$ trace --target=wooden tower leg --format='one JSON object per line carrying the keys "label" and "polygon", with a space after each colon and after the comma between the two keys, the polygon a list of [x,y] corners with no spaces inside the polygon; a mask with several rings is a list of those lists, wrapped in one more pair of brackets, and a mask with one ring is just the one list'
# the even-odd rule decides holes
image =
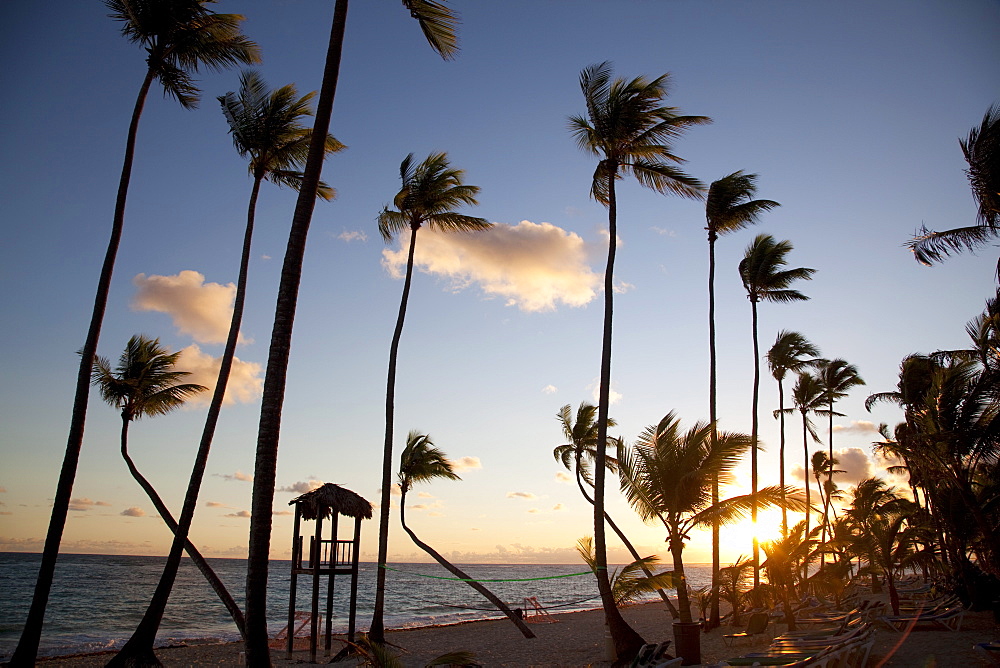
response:
{"label": "wooden tower leg", "polygon": [[310,661],[316,663],[319,626],[318,628],[319,603],[320,565],[322,553],[322,515],[318,515],[316,521],[315,538],[313,544],[313,558],[310,565],[312,569],[312,581],[311,614]]}
{"label": "wooden tower leg", "polygon": [[351,589],[350,593],[349,614],[348,642],[354,642],[355,636],[357,600],[359,569],[359,558],[361,518],[356,517],[355,521],[352,551]]}
{"label": "wooden tower leg", "polygon": [[301,512],[300,508],[296,503],[293,528],[292,560],[291,565],[288,618],[286,652],[286,658],[291,660],[294,644],[294,634],[295,608],[297,584],[297,570],[301,565],[301,552],[302,542],[299,535]]}

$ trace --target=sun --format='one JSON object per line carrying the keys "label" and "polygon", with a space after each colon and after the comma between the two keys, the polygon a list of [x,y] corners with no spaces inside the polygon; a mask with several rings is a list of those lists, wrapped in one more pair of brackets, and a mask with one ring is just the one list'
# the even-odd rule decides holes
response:
{"label": "sun", "polygon": [[[759,511],[756,525],[748,518],[738,523],[721,527],[720,542],[721,546],[720,555],[723,562],[733,563],[741,556],[751,557],[755,535],[760,544],[781,538],[781,509],[768,509]],[[793,524],[796,520],[789,516],[789,524]],[[764,558],[763,552],[761,558],[762,562]]]}

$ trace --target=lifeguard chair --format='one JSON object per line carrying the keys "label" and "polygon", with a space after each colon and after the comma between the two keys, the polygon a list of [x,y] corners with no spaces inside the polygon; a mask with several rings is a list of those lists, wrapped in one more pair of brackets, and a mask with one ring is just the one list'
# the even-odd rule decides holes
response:
{"label": "lifeguard chair", "polygon": [[[331,483],[327,483],[290,501],[289,505],[295,505],[289,599],[286,656],[291,659],[293,649],[296,624],[295,602],[299,575],[311,575],[310,662],[316,662],[320,618],[319,605],[321,578],[327,576],[327,586],[325,606],[325,653],[330,655],[332,640],[332,612],[335,575],[351,575],[348,641],[354,642],[357,601],[358,574],[361,520],[372,518],[372,505],[356,493]],[[354,518],[353,538],[349,540],[338,540],[338,519],[341,515]],[[307,548],[300,532],[302,519],[315,521],[315,527]],[[323,519],[331,520],[330,538],[323,538]]]}

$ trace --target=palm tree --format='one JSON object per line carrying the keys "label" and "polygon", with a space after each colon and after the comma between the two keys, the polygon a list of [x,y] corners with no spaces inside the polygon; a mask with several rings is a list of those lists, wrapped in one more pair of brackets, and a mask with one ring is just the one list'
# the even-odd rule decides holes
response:
{"label": "palm tree", "polygon": [[[676,586],[672,572],[665,571],[652,576],[651,569],[659,565],[659,559],[657,555],[651,555],[629,563],[622,567],[621,571],[616,570],[612,571],[609,577],[611,581],[616,605],[621,606],[635,603],[642,595]],[[581,557],[596,574],[596,558],[594,554],[592,537],[587,536],[578,540],[576,548]]]}
{"label": "palm tree", "polygon": [[[815,364],[817,360],[808,358],[814,358],[819,355],[819,350],[800,333],[781,330],[778,334],[774,343],[767,353],[767,362],[772,375],[778,383],[779,397],[779,408],[776,414],[780,420],[779,475],[779,485],[783,487],[785,483],[785,421],[783,381],[788,371],[798,373]],[[782,536],[786,538],[788,529],[787,512],[782,508]]]}
{"label": "palm tree", "polygon": [[[758,435],[758,408],[760,373],[760,356],[758,340],[758,326],[757,303],[763,300],[778,303],[806,300],[808,296],[788,287],[797,280],[810,280],[816,270],[808,268],[782,269],[787,263],[786,257],[793,247],[790,241],[777,241],[770,235],[760,233],[746,249],[744,258],[739,265],[739,272],[752,308],[752,328],[754,359],[754,384],[752,398],[752,433],[751,464],[752,494],[756,494],[758,475],[757,467]],[[755,533],[753,541],[754,587],[759,586],[759,543]],[[752,511],[752,523],[757,524],[757,509],[755,505]]]}
{"label": "palm tree", "polygon": [[[669,193],[691,198],[701,197],[703,185],[676,167],[682,160],[672,152],[671,142],[691,126],[711,122],[707,117],[678,115],[677,109],[661,105],[667,93],[669,74],[650,80],[641,76],[630,80],[612,79],[611,63],[604,62],[586,68],[581,72],[580,83],[587,109],[587,116],[576,115],[569,118],[570,129],[581,149],[599,159],[591,184],[591,196],[609,209],[609,245],[604,284],[604,317],[598,411],[598,444],[607,441],[610,386],[613,309],[613,275],[617,236],[617,207],[615,185],[617,180],[631,174],[644,186],[664,194]],[[643,640],[623,619],[615,606],[607,571],[606,539],[604,525],[605,452],[598,447],[595,469],[594,534],[598,589],[618,657],[632,657],[642,646]]]}
{"label": "palm tree", "polygon": [[[262,398],[256,450],[248,561],[246,612],[248,635],[246,661],[251,668],[271,665],[267,641],[266,601],[272,516],[281,418],[297,300],[307,239],[326,150],[326,142],[337,86],[349,0],[336,0],[320,92],[317,103],[313,130],[290,228],[278,291]],[[402,0],[403,7],[419,22],[424,35],[434,50],[447,59],[457,54],[456,17],[443,0]]]}
{"label": "palm tree", "polygon": [[[590,468],[597,455],[597,432],[595,418],[598,408],[585,402],[581,402],[574,421],[570,404],[562,407],[557,415],[564,435],[570,442],[556,447],[553,451],[554,458],[563,464],[566,469],[574,472],[578,487],[587,502],[593,506],[595,502],[584,485],[584,480],[592,489],[594,485]],[[622,541],[632,556],[637,568],[642,569],[647,578],[652,578],[654,574],[647,568],[645,559],[640,556],[631,542],[605,510],[605,520]],[[673,618],[678,616],[672,601],[663,589],[659,589],[658,593]],[[617,473],[617,459],[605,454],[605,466],[613,473]],[[621,448],[621,438],[614,438],[607,441],[606,448]],[[609,417],[608,421],[609,427],[617,426],[615,420]]]}
{"label": "palm tree", "polygon": [[[732,482],[732,471],[751,444],[751,438],[745,434],[720,432],[714,445],[711,439],[711,425],[706,422],[698,422],[686,431],[682,431],[679,418],[671,411],[655,425],[648,426],[639,436],[632,448],[623,452],[619,462],[622,490],[643,521],[649,523],[659,521],[666,528],[668,546],[673,558],[681,622],[692,622],[683,561],[683,548],[693,528],[710,526],[713,521],[728,524],[743,519],[754,504],[754,495],[742,495],[712,503],[712,488],[715,477],[723,484]],[[759,502],[766,506],[781,504],[783,494],[779,487],[768,487],[758,491]],[[792,489],[787,491],[785,503],[796,509],[802,508],[802,502]]]}
{"label": "palm tree", "polygon": [[217,14],[207,9],[208,0],[159,0],[155,2],[140,2],[136,0],[104,0],[112,18],[122,22],[121,32],[126,39],[143,46],[146,52],[147,71],[139,90],[131,118],[110,236],[98,284],[86,340],[82,348],[67,445],[53,503],[53,507],[34,593],[20,641],[11,660],[11,666],[30,666],[35,662],[47,604],[81,450],[88,402],[90,382],[117,254],[123,230],[125,209],[139,122],[147,94],[154,80],[159,81],[166,93],[188,109],[198,106],[200,92],[190,74],[202,68],[221,70],[236,64],[260,62],[258,47],[241,33],[239,26],[244,17],[233,14]]}
{"label": "palm tree", "polygon": [[730,605],[732,612],[732,626],[741,626],[741,610],[746,591],[746,580],[751,575],[752,567],[752,562],[741,555],[734,563],[719,569],[719,597]]}
{"label": "palm tree", "polygon": [[[835,413],[833,407],[835,401],[845,397],[850,389],[865,384],[856,367],[842,359],[838,358],[833,360],[823,360],[817,364],[818,372],[818,377],[824,389],[824,399],[827,405],[829,422],[828,453],[829,460],[834,460],[833,447],[833,420]],[[824,507],[824,523],[829,524],[827,508]],[[832,485],[833,472],[831,468],[828,472],[828,482]]]}
{"label": "palm tree", "polygon": [[[712,438],[716,439],[718,418],[716,405],[717,385],[716,371],[717,367],[715,333],[715,297],[714,286],[715,264],[715,243],[719,235],[731,233],[756,223],[761,214],[781,205],[771,200],[755,200],[757,175],[737,171],[714,182],[710,185],[706,201],[706,229],[708,233],[709,259],[708,291],[709,295],[709,350],[710,356],[709,415],[712,426]],[[708,629],[715,628],[720,622],[718,586],[720,563],[720,534],[718,525],[712,525],[712,599]],[[718,483],[713,488],[713,501],[718,503],[719,497]]]}
{"label": "palm tree", "polygon": [[389,355],[385,411],[385,432],[380,513],[379,550],[375,602],[369,637],[381,643],[384,635],[383,616],[388,543],[395,386],[398,350],[406,312],[412,277],[417,236],[419,229],[425,225],[432,229],[450,232],[470,232],[488,229],[492,224],[484,219],[454,212],[454,208],[464,205],[476,206],[479,187],[464,184],[464,171],[450,167],[446,153],[433,153],[419,164],[415,164],[413,154],[407,155],[400,165],[401,188],[394,198],[395,211],[385,207],[378,217],[379,230],[384,240],[388,243],[405,230],[409,231],[408,253],[404,285]]}
{"label": "palm tree", "polygon": [[[973,252],[989,243],[1000,233],[1000,105],[994,104],[989,107],[979,127],[972,128],[965,140],[958,140],[969,168],[965,171],[978,208],[976,224],[939,232],[932,231],[923,226],[907,244],[917,261],[927,266],[943,261],[952,254],[965,251]],[[1000,276],[1000,264],[998,264],[998,276]]]}
{"label": "palm tree", "polygon": [[[239,94],[231,92],[218,98],[228,123],[237,150],[242,157],[250,159],[248,169],[253,181],[249,203],[233,312],[219,372],[185,498],[178,529],[159,583],[140,623],[126,647],[135,652],[136,645],[143,648],[136,653],[145,655],[151,652],[180,563],[181,551],[190,529],[234,358],[243,314],[257,199],[261,184],[266,179],[278,185],[299,188],[302,176],[297,169],[304,163],[312,130],[301,125],[301,119],[312,114],[309,104],[314,92],[298,98],[294,84],[270,91],[261,76],[252,70],[241,73]],[[329,134],[326,145],[328,154],[341,150],[345,147]],[[333,198],[333,190],[321,181],[317,196],[325,200]],[[240,625],[244,621],[240,612]]]}
{"label": "palm tree", "polygon": [[[786,412],[796,411],[800,413],[802,424],[803,464],[803,475],[805,490],[805,501],[804,536],[810,537],[810,515],[812,511],[810,492],[809,472],[810,468],[809,437],[815,442],[819,442],[819,437],[809,416],[810,413],[821,414],[825,412],[824,405],[823,387],[817,377],[807,372],[800,372],[792,391],[792,399],[794,408],[785,409]],[[806,560],[803,578],[808,575],[808,560]]]}
{"label": "palm tree", "polygon": [[[835,458],[830,458],[822,449],[813,453],[811,460],[811,468],[823,505],[824,522],[822,526],[821,542],[825,543],[828,531],[832,535],[832,529],[828,518],[829,510],[836,492],[836,488],[832,480],[832,475],[846,472],[835,468],[839,461]],[[824,555],[821,567],[826,561]],[[826,481],[822,480],[823,476],[827,476]]]}
{"label": "palm tree", "polygon": [[502,601],[479,582],[451,563],[427,544],[421,541],[407,525],[405,518],[405,501],[408,491],[415,483],[428,482],[437,478],[460,480],[451,463],[440,449],[435,446],[429,435],[423,434],[416,431],[409,431],[406,445],[401,455],[398,479],[401,494],[400,503],[400,513],[401,525],[413,542],[442,566],[482,595],[506,615],[518,628],[526,638],[535,638],[534,634],[516,614]]}

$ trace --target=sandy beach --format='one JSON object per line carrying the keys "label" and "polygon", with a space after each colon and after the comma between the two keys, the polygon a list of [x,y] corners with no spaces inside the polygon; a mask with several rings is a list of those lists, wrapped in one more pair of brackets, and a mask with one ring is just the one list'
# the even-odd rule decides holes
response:
{"label": "sandy beach", "polygon": [[[552,615],[553,621],[530,624],[538,638],[527,640],[505,619],[391,631],[387,633],[387,640],[396,647],[406,666],[422,666],[435,657],[449,651],[466,650],[474,652],[478,663],[484,666],[527,667],[611,666],[606,650],[602,611],[595,610]],[[874,667],[901,668],[959,667],[988,665],[973,651],[974,644],[1000,639],[1000,632],[991,612],[967,612],[961,630],[956,632],[921,626],[909,633],[898,633],[880,628],[868,665]],[[166,666],[240,665],[242,645],[238,643],[190,643],[185,646],[160,649],[156,652]],[[672,639],[670,618],[660,602],[624,608],[623,616],[649,643]],[[724,627],[702,635],[701,645],[702,663],[709,664],[767,647],[770,638],[728,646],[722,636],[740,629]],[[43,659],[45,666],[103,666],[109,658],[109,653]],[[275,650],[272,655],[275,666],[309,662],[308,650],[296,651],[289,661],[282,650]],[[321,648],[317,663],[327,663]],[[774,632],[781,632],[786,628],[779,623]]]}

